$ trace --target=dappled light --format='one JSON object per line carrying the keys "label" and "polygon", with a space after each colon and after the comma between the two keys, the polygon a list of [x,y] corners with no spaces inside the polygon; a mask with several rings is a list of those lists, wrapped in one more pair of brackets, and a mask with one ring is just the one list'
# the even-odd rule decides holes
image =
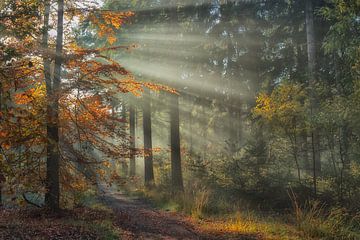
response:
{"label": "dappled light", "polygon": [[147,239],[334,240],[360,240],[360,130],[360,50],[360,4],[358,0],[295,1],[231,0],[1,0],[0,5],[0,239]]}

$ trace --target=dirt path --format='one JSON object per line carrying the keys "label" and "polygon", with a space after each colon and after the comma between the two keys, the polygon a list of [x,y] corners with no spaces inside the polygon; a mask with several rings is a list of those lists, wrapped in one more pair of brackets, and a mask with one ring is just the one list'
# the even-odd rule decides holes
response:
{"label": "dirt path", "polygon": [[220,233],[211,233],[211,234],[200,231],[196,225],[188,223],[185,218],[179,214],[156,210],[149,205],[138,199],[132,199],[121,193],[105,193],[103,198],[106,204],[112,208],[116,215],[116,222],[125,232],[126,239],[164,239],[168,240],[173,239],[232,239],[250,240],[259,239],[254,236],[225,236]]}

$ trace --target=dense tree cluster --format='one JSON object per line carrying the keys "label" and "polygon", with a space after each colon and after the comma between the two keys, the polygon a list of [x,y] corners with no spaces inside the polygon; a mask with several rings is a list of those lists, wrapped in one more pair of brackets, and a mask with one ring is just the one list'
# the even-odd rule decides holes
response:
{"label": "dense tree cluster", "polygon": [[[138,48],[129,53],[115,53],[111,55],[122,63],[140,80],[162,83],[175,88],[179,94],[167,96],[151,93],[152,105],[146,100],[143,121],[152,126],[153,142],[164,149],[169,145],[171,154],[164,153],[154,155],[155,179],[158,185],[172,189],[182,185],[176,152],[178,148],[177,138],[180,133],[182,166],[186,190],[206,187],[231,198],[246,196],[267,202],[269,198],[279,200],[271,202],[280,206],[289,202],[288,192],[292,191],[303,200],[315,198],[355,207],[359,189],[358,133],[359,27],[359,3],[355,1],[197,1],[193,2],[175,1],[107,1],[104,8],[121,10],[132,9],[135,13],[130,25],[121,33],[119,39],[124,42],[137,44]],[[143,138],[150,137],[148,131]],[[152,113],[151,122],[148,111]],[[175,130],[179,125],[181,132]],[[136,105],[137,100],[130,100]]]}

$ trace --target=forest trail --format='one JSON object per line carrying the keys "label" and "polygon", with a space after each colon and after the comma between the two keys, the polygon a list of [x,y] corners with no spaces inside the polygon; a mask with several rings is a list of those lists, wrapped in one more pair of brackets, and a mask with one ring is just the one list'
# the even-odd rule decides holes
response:
{"label": "forest trail", "polygon": [[124,239],[147,239],[154,240],[160,239],[166,240],[185,239],[196,239],[213,240],[222,239],[255,240],[260,239],[259,236],[240,235],[236,234],[236,236],[225,236],[221,233],[207,233],[200,230],[199,226],[187,220],[186,217],[176,213],[163,211],[155,209],[141,199],[131,198],[120,192],[106,192],[103,197],[104,202],[113,209],[116,216],[116,224],[124,230]]}

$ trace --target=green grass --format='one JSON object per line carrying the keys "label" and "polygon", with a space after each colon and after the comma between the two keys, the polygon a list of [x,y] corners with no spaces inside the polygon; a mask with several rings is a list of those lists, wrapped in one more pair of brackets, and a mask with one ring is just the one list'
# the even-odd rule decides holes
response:
{"label": "green grass", "polygon": [[320,204],[318,201],[308,203],[305,207],[300,208],[296,203],[294,207],[296,223],[298,228],[302,233],[304,237],[309,238],[317,239],[336,240],[360,240],[360,214],[355,214],[351,215],[344,208],[340,208],[336,207],[329,210],[325,209],[325,206]]}
{"label": "green grass", "polygon": [[217,195],[205,190],[191,193],[187,192],[175,194],[169,194],[168,191],[162,192],[156,189],[137,192],[138,196],[150,199],[155,207],[168,211],[178,211],[186,214],[191,218],[193,222],[200,225],[200,228],[207,232],[212,233],[222,232],[231,235],[242,234],[259,236],[259,239],[282,240],[360,240],[359,222],[360,216],[355,214],[352,216],[344,209],[338,208],[326,209],[318,203],[309,203],[305,206],[301,207],[294,203],[294,211],[287,214],[270,213],[266,214],[253,210],[249,208],[250,204],[239,202],[229,202],[225,198],[218,194]]}

